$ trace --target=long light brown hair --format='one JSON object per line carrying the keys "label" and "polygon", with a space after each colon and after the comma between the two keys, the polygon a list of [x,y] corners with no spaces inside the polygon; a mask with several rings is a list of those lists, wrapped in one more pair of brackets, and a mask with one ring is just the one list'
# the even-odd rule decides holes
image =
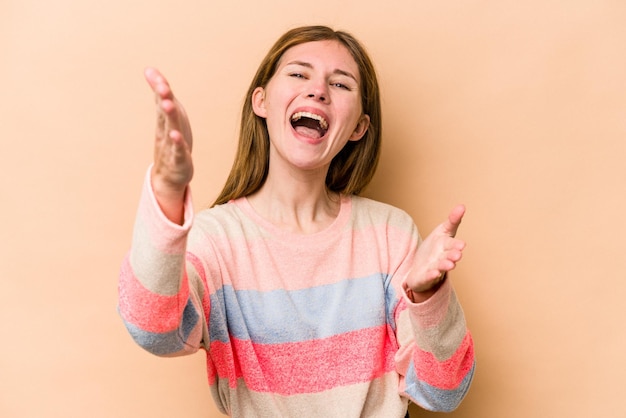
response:
{"label": "long light brown hair", "polygon": [[265,88],[275,72],[281,57],[291,47],[308,42],[332,40],[339,42],[349,50],[360,71],[360,92],[363,113],[369,115],[369,126],[364,136],[358,141],[349,141],[331,162],[326,178],[326,186],[331,191],[348,195],[360,193],[373,177],[379,159],[381,138],[381,116],[380,93],[376,75],[373,65],[363,46],[349,32],[337,31],[325,26],[307,26],[292,29],[281,36],[269,51],[261,63],[249,87],[242,111],[238,146],[232,168],[223,189],[213,205],[222,204],[234,199],[252,194],[261,188],[267,177],[269,166],[269,149],[270,141],[265,119],[258,116],[254,113],[252,105],[252,94],[257,87]]}

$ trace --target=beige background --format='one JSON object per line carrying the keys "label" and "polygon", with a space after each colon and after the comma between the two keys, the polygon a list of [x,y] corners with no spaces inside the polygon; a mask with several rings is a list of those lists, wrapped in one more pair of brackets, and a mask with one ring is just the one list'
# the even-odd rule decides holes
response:
{"label": "beige background", "polygon": [[[0,417],[217,417],[207,388],[203,353],[183,359],[159,359],[144,352],[131,341],[116,313],[117,271],[128,246],[140,186],[151,157],[153,118],[152,95],[142,79],[143,66],[155,65],[167,74],[191,116],[195,134],[196,177],[193,184],[196,207],[208,206],[223,183],[234,152],[239,110],[246,87],[264,53],[281,33],[296,25],[320,23],[351,31],[366,44],[376,64],[383,88],[385,145],[380,169],[367,195],[399,206],[411,213],[425,234],[459,201],[469,207],[460,235],[469,242],[464,261],[453,277],[476,341],[478,370],[468,398],[451,417],[626,417],[623,393],[626,366],[625,309],[626,114],[626,4],[621,0],[382,1],[377,0],[296,2],[170,0],[160,1],[0,0],[0,188],[1,194]],[[437,417],[414,408],[412,416]]]}

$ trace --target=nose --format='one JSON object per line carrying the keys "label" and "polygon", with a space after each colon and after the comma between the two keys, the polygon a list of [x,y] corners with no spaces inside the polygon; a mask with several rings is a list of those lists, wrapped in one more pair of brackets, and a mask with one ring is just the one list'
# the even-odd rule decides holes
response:
{"label": "nose", "polygon": [[326,95],[322,93],[310,93],[306,96],[310,98],[316,99],[322,102],[326,102]]}
{"label": "nose", "polygon": [[313,99],[317,100],[324,103],[329,103],[329,97],[325,82],[312,82],[309,86],[307,97]]}

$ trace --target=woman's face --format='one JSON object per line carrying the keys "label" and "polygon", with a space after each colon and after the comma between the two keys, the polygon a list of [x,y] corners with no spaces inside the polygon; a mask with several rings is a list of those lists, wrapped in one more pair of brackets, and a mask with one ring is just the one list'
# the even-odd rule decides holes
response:
{"label": "woman's face", "polygon": [[255,90],[252,97],[253,109],[257,115],[266,119],[270,140],[270,169],[277,164],[304,170],[327,170],[333,157],[341,150],[348,141],[357,141],[363,137],[369,124],[369,116],[363,114],[360,93],[360,76],[358,66],[347,49],[337,41],[317,41],[297,45],[287,50],[280,59],[275,73],[265,88],[259,87]]}

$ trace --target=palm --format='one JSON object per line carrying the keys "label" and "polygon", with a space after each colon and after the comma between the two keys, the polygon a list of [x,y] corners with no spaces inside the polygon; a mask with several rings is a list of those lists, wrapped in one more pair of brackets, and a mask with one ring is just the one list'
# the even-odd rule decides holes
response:
{"label": "palm", "polygon": [[407,280],[407,285],[413,292],[422,292],[430,290],[440,282],[447,272],[452,270],[461,259],[465,244],[462,240],[455,238],[456,233],[465,212],[465,206],[459,205],[450,212],[448,219],[434,229],[424,240],[417,249],[414,271]]}

